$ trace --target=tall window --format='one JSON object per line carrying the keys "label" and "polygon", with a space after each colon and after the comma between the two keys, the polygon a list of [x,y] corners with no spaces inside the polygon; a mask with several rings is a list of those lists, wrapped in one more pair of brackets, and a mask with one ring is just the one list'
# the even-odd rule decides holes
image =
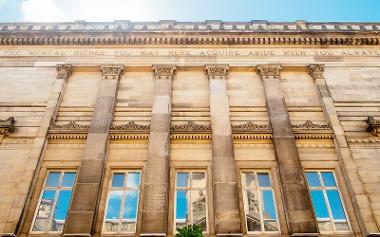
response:
{"label": "tall window", "polygon": [[196,224],[200,226],[203,231],[207,231],[207,193],[206,176],[205,172],[197,171],[181,171],[176,174],[175,213],[175,218],[176,228],[192,224]]}
{"label": "tall window", "polygon": [[66,217],[72,194],[72,190],[74,185],[76,176],[76,172],[72,171],[50,171],[45,181],[44,187],[39,201],[38,208],[35,215],[34,221],[32,227],[32,232],[61,232],[63,229]]}
{"label": "tall window", "polygon": [[105,216],[104,228],[104,232],[127,233],[134,233],[136,230],[137,213],[138,209],[140,187],[141,175],[140,171],[116,171],[112,173],[112,177],[109,189],[106,211]]}
{"label": "tall window", "polygon": [[247,231],[260,233],[267,232],[279,232],[279,226],[273,190],[269,173],[268,172],[254,171],[250,171],[248,172],[242,172],[241,174],[243,197],[245,215],[246,221]]}
{"label": "tall window", "polygon": [[333,171],[307,171],[306,175],[313,206],[317,219],[319,228],[321,232],[350,231],[350,229],[347,218],[336,181]]}

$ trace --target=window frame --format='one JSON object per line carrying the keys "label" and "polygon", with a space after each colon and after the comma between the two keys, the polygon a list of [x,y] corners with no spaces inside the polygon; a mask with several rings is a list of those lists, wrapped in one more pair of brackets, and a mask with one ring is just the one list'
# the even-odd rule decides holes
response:
{"label": "window frame", "polygon": [[[305,169],[305,179],[307,187],[309,191],[310,202],[313,209],[319,232],[322,234],[343,234],[352,233],[352,229],[350,221],[344,200],[341,192],[339,183],[335,173],[335,169]],[[345,231],[337,231],[334,223],[344,222],[341,220],[337,220],[333,219],[331,207],[328,199],[326,190],[337,190],[339,197],[344,213],[349,230]],[[314,209],[314,205],[311,199],[311,190],[321,190],[323,194],[324,200],[326,204],[327,209],[329,218],[318,218]],[[318,187],[311,187],[308,183],[306,174],[309,172],[317,172],[319,184],[322,186]],[[323,181],[321,173],[328,173],[328,172],[332,173],[336,187],[326,187]],[[328,221],[332,223],[333,231],[324,231],[319,228],[319,220],[324,221]]]}
{"label": "window frame", "polygon": [[[107,188],[107,193],[105,201],[105,205],[103,219],[101,225],[102,227],[101,234],[108,235],[125,235],[136,234],[138,229],[137,227],[138,223],[138,218],[140,211],[140,207],[142,179],[142,169],[111,169],[110,175],[109,184]],[[125,205],[125,199],[126,191],[133,190],[138,192],[137,198],[136,215],[135,226],[134,231],[106,231],[105,224],[108,219],[106,218],[108,209],[108,204],[110,195],[110,191],[114,191],[112,190],[122,191],[121,201],[120,206],[118,223],[119,227],[124,220],[123,217],[123,213]],[[126,185],[128,173],[133,173],[137,171],[140,175],[140,182],[137,188],[135,187],[127,187]],[[125,176],[122,187],[112,187],[112,183],[113,179],[115,173],[123,173]],[[125,222],[130,223],[134,223],[126,219],[125,218]]]}
{"label": "window frame", "polygon": [[[248,235],[276,235],[281,234],[280,220],[278,204],[276,198],[275,189],[275,185],[273,179],[272,170],[268,169],[240,169],[240,175],[241,189],[243,209],[244,220],[244,224]],[[244,192],[247,190],[253,190],[260,195],[258,195],[260,217],[260,221],[261,231],[249,231],[247,221],[245,209],[244,196]],[[262,205],[263,207],[262,194],[259,192],[265,190],[271,190],[274,203],[274,207],[276,216],[276,220],[278,231],[265,231],[264,220],[274,220],[272,219],[264,219],[262,215]],[[242,174],[244,173],[254,173],[256,185],[256,189],[252,188],[248,188],[243,183]],[[270,183],[270,187],[259,187],[258,182],[258,173],[264,173],[268,174]]]}
{"label": "window frame", "polygon": [[[176,171],[175,169],[174,186],[174,201],[173,214],[174,220],[173,222],[174,234],[177,233],[177,223],[176,219],[177,205],[177,190],[183,190],[190,191],[190,197],[191,195],[191,191],[194,190],[205,190],[205,194],[206,214],[206,231],[202,231],[203,234],[208,234],[209,232],[209,219],[208,212],[209,214],[208,199],[209,192],[208,187],[208,180],[207,169],[177,169]],[[204,173],[205,177],[205,187],[203,188],[198,188],[192,189],[192,173]],[[177,187],[177,177],[178,173],[189,173],[189,186],[187,187]],[[191,220],[191,224],[193,224],[193,210],[194,209],[190,208],[190,215],[189,219]],[[190,205],[191,203],[191,198],[190,200]]]}
{"label": "window frame", "polygon": [[[49,224],[48,229],[50,229],[53,217],[54,217],[55,210],[59,196],[60,192],[63,190],[71,190],[72,192],[70,197],[70,201],[68,206],[68,210],[67,215],[68,214],[72,201],[75,186],[76,186],[78,176],[78,172],[77,169],[48,169],[44,178],[44,181],[41,189],[40,192],[38,200],[34,213],[29,232],[29,234],[59,234],[63,233],[63,229],[62,231],[49,231],[51,230],[43,231],[34,231],[33,229],[38,213],[42,198],[45,190],[55,190],[56,192],[54,196],[54,202],[52,206],[52,214],[50,218],[49,216]],[[59,172],[60,176],[57,187],[46,187],[46,182],[47,184],[49,174],[54,172]],[[75,177],[74,182],[72,187],[63,187],[62,189],[62,184],[63,178],[65,173],[69,173],[71,172],[75,173]],[[67,214],[66,216],[65,222],[64,226],[66,224]]]}

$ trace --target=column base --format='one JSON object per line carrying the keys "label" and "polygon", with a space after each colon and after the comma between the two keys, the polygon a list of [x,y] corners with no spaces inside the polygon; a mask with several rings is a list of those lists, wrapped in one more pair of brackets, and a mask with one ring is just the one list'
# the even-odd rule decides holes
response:
{"label": "column base", "polygon": [[291,233],[291,237],[296,237],[311,236],[319,236],[319,233],[293,233],[292,235]]}
{"label": "column base", "polygon": [[216,237],[240,237],[244,236],[240,233],[227,233],[223,234],[216,234]]}
{"label": "column base", "polygon": [[143,237],[165,237],[168,235],[165,233],[141,233],[140,236]]}
{"label": "column base", "polygon": [[66,237],[91,237],[92,235],[88,233],[67,233],[65,234],[64,232],[63,236]]}

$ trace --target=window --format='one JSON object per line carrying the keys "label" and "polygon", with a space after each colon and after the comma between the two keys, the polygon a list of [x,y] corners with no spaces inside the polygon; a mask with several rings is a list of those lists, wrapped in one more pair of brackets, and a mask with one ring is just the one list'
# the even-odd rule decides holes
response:
{"label": "window", "polygon": [[329,232],[350,231],[350,229],[347,218],[340,195],[339,191],[333,171],[307,171],[306,176],[311,198],[315,214],[317,218],[319,228],[321,232]]}
{"label": "window", "polygon": [[206,176],[205,172],[199,171],[182,171],[176,173],[175,212],[175,228],[176,228],[192,224],[196,224],[200,226],[205,233],[207,230],[207,199]]}
{"label": "window", "polygon": [[39,202],[34,221],[32,227],[32,232],[61,232],[64,226],[72,194],[72,190],[75,182],[76,175],[76,171],[49,171],[44,186]]}
{"label": "window", "polygon": [[279,226],[273,191],[270,176],[268,172],[254,171],[247,172],[242,172],[241,175],[243,196],[244,208],[247,230],[249,232],[267,233],[279,231]]}
{"label": "window", "polygon": [[112,177],[109,189],[106,211],[105,213],[104,232],[127,233],[134,233],[136,229],[137,214],[138,208],[141,177],[141,171],[118,171],[112,173]]}

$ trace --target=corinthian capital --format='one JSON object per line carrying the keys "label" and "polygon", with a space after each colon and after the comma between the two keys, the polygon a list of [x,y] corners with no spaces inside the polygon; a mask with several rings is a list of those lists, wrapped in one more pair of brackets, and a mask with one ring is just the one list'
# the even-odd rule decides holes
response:
{"label": "corinthian capital", "polygon": [[153,65],[152,67],[153,73],[156,79],[172,79],[176,72],[176,66],[174,65]]}
{"label": "corinthian capital", "polygon": [[57,79],[62,79],[66,80],[71,76],[72,72],[72,65],[68,64],[57,64],[56,67],[57,75]]}
{"label": "corinthian capital", "polygon": [[123,72],[124,68],[124,66],[122,65],[102,65],[100,68],[102,72],[103,79],[108,80],[118,80]]}
{"label": "corinthian capital", "polygon": [[205,71],[210,79],[226,79],[228,75],[229,70],[229,66],[227,65],[206,65],[205,67]]}
{"label": "corinthian capital", "polygon": [[0,118],[0,135],[4,135],[6,136],[15,131],[15,129],[14,125],[15,121],[14,117],[9,117],[8,119],[2,120]]}
{"label": "corinthian capital", "polygon": [[322,64],[310,64],[308,67],[308,72],[314,80],[315,79],[324,79],[324,65]]}
{"label": "corinthian capital", "polygon": [[280,71],[282,67],[278,64],[263,64],[261,65],[257,65],[257,71],[261,79],[279,79],[280,77]]}

